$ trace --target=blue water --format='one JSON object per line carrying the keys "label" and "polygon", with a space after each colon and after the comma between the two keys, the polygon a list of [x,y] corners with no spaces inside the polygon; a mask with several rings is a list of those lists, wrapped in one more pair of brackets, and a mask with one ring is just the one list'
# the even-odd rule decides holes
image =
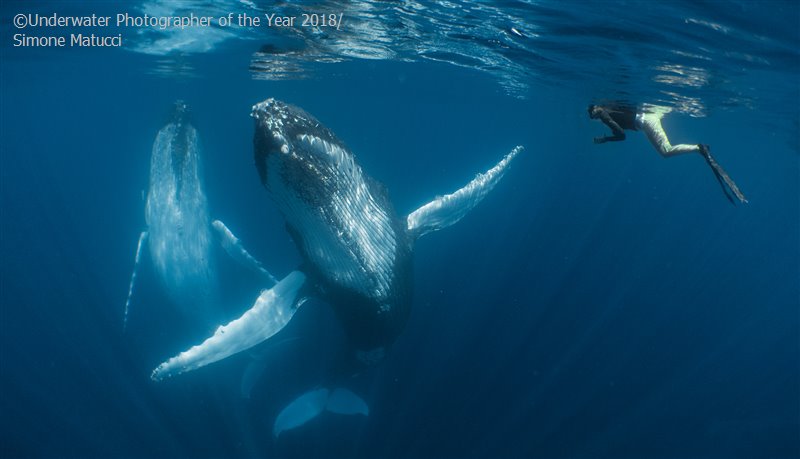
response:
{"label": "blue water", "polygon": [[[414,3],[410,2],[308,3],[304,6],[164,1],[139,4],[11,2],[2,4],[0,80],[0,457],[386,457],[447,458],[522,457],[707,458],[800,457],[800,9],[796,2]],[[126,334],[122,332],[122,315],[137,238],[144,225],[144,201],[152,143],[177,98],[187,101],[202,141],[210,214],[225,221],[264,264],[283,277],[301,260],[253,166],[251,105],[269,97],[297,104],[332,129],[355,153],[364,170],[385,184],[401,215],[461,186],[519,143],[527,148],[489,197],[457,225],[420,239],[415,246],[413,308],[409,323],[383,363],[359,379],[357,389],[371,405],[369,417],[325,415],[275,440],[271,422],[289,401],[318,384],[342,335],[326,303],[312,302],[295,316],[286,333],[256,349],[267,369],[243,397],[241,379],[255,353],[245,353],[161,383],[148,379],[155,365],[209,335],[214,326],[187,322],[175,311],[145,259]],[[169,14],[283,11],[314,9],[344,13],[340,31],[299,30],[126,31],[123,49],[40,49],[11,47],[16,13],[111,14],[121,11]],[[625,142],[593,145],[608,129],[586,116],[587,103],[620,100],[673,107],[663,124],[674,143],[706,143],[751,202],[733,207],[698,154],[661,159],[641,133],[631,132]],[[220,263],[227,300],[213,320],[221,324],[246,311],[263,286],[235,264]]]}

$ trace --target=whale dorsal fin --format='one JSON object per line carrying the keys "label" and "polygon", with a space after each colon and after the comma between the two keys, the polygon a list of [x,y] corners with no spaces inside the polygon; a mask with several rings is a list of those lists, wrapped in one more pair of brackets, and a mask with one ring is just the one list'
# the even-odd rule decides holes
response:
{"label": "whale dorsal fin", "polygon": [[480,173],[470,182],[465,186],[451,194],[439,197],[421,207],[407,216],[407,227],[410,234],[415,238],[452,225],[460,220],[486,196],[502,178],[509,164],[517,154],[523,150],[523,146],[517,146],[492,168],[484,173]]}

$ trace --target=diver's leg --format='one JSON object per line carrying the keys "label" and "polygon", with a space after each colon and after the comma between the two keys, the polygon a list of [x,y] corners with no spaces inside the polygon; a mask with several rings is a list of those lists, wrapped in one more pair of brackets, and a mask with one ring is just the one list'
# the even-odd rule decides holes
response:
{"label": "diver's leg", "polygon": [[667,136],[661,124],[661,120],[664,113],[658,112],[653,113],[644,113],[637,115],[637,120],[640,129],[644,131],[650,142],[663,157],[669,157],[687,153],[700,152],[700,146],[687,144],[671,145]]}
{"label": "diver's leg", "polygon": [[687,144],[671,145],[661,125],[661,120],[665,114],[670,112],[669,108],[650,106],[643,113],[639,113],[636,118],[637,127],[644,131],[651,143],[662,156],[668,157],[686,153],[698,152],[702,155],[714,173],[728,199],[733,203],[734,201],[728,190],[742,203],[748,202],[735,183],[715,160],[711,155],[707,145],[691,145]]}
{"label": "diver's leg", "polygon": [[683,144],[673,145],[665,155],[667,157],[681,154],[690,153],[700,152],[700,145]]}
{"label": "diver's leg", "polygon": [[125,305],[123,321],[123,331],[125,331],[127,324],[128,313],[133,293],[142,251],[145,242],[148,236],[148,231],[142,231],[138,240],[138,241],[134,264],[129,286],[129,290]]}

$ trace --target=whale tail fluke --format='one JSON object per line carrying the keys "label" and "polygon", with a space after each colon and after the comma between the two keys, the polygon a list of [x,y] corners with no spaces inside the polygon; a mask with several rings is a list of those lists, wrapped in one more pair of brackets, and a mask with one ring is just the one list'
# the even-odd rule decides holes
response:
{"label": "whale tail fluke", "polygon": [[151,378],[157,381],[172,376],[200,368],[255,346],[276,334],[288,324],[299,306],[298,294],[307,277],[301,271],[293,271],[273,287],[262,292],[253,306],[240,317],[217,329],[214,334],[202,343],[187,350],[159,365],[152,373]]}
{"label": "whale tail fluke", "polygon": [[343,415],[369,415],[369,407],[363,399],[348,389],[342,388],[335,388],[331,390],[323,387],[306,392],[294,400],[281,411],[275,421],[273,428],[273,437],[278,437],[282,432],[302,426],[325,411]]}
{"label": "whale tail fluke", "polygon": [[523,146],[517,146],[490,170],[479,174],[465,186],[451,194],[439,197],[409,214],[407,218],[407,229],[414,238],[445,228],[454,224],[462,218],[481,201],[493,189],[503,176],[512,160],[523,150]]}
{"label": "whale tail fluke", "polygon": [[123,317],[123,332],[126,331],[129,311],[130,306],[135,286],[136,279],[140,262],[142,250],[148,236],[148,231],[142,231],[138,240],[134,263],[134,264],[129,285],[129,290],[126,301]]}
{"label": "whale tail fluke", "polygon": [[365,416],[369,416],[369,408],[366,402],[356,394],[349,390],[341,387],[332,390],[328,398],[326,405],[326,410],[336,414],[349,415],[355,415],[360,414]]}
{"label": "whale tail fluke", "polygon": [[278,283],[277,279],[267,270],[263,266],[260,262],[247,251],[238,239],[223,222],[219,220],[214,220],[212,225],[218,236],[222,247],[228,254],[232,258],[243,266],[256,272],[264,277],[273,285]]}

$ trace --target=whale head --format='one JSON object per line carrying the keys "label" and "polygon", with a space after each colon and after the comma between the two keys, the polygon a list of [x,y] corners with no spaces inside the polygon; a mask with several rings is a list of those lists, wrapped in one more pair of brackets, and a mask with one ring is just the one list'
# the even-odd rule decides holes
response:
{"label": "whale head", "polygon": [[256,166],[262,181],[267,186],[271,185],[268,176],[268,168],[270,164],[281,163],[288,171],[299,167],[301,175],[311,174],[319,181],[325,181],[324,174],[348,165],[343,163],[353,163],[352,156],[344,145],[330,130],[301,108],[272,99],[268,99],[253,107],[252,115],[256,120],[258,126],[254,140]]}
{"label": "whale head", "polygon": [[350,150],[324,125],[300,108],[269,98],[254,106],[252,115],[255,120],[254,155],[259,176],[286,220],[287,227],[304,259],[304,269],[318,284],[318,293],[330,302],[341,318],[355,344],[362,349],[380,346],[393,339],[405,323],[410,305],[411,245],[403,219],[398,218],[383,186],[363,172]]}

